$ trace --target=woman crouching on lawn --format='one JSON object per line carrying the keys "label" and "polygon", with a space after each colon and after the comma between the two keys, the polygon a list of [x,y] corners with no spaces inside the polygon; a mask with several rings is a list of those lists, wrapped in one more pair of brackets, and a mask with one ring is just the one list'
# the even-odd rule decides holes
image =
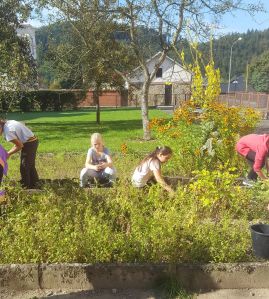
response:
{"label": "woman crouching on lawn", "polygon": [[104,143],[101,134],[97,133],[91,134],[91,147],[88,151],[86,160],[85,164],[85,168],[82,169],[80,175],[80,187],[86,187],[91,184],[98,183],[105,186],[111,186],[115,182],[116,176],[116,172],[113,166],[113,163],[108,149],[104,145]]}
{"label": "woman crouching on lawn", "polygon": [[133,174],[132,178],[132,182],[133,186],[140,188],[153,183],[158,183],[167,191],[172,194],[174,194],[173,190],[165,181],[161,173],[161,164],[166,162],[170,159],[172,155],[172,151],[170,147],[165,146],[161,147],[157,147],[153,152],[146,156],[136,168]]}

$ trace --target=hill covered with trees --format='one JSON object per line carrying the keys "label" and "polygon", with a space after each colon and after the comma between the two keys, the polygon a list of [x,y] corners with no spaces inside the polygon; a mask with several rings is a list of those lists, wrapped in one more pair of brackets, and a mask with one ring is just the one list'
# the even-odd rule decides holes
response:
{"label": "hill covered with trees", "polygon": [[[255,58],[263,53],[268,50],[269,46],[269,29],[263,31],[256,31],[258,30],[249,31],[244,34],[230,34],[218,39],[213,41],[213,54],[216,67],[220,68],[222,79],[228,79],[229,65],[230,53],[231,47],[234,41],[236,41],[240,37],[243,39],[235,43],[233,47],[232,60],[232,72],[231,76],[239,75],[246,72],[247,64],[250,64]],[[208,43],[206,44],[200,44],[201,50],[208,49]]]}
{"label": "hill covered with trees", "polygon": [[[256,61],[259,56],[269,49],[269,29],[262,31],[252,30],[243,34],[235,33],[226,35],[217,39],[212,39],[212,47],[215,66],[220,69],[222,81],[227,83],[228,77],[230,53],[232,44],[240,37],[243,39],[235,43],[233,47],[232,62],[231,78],[246,73],[247,66]],[[58,82],[55,74],[53,58],[50,54],[49,50],[52,45],[56,45],[65,42],[68,37],[64,34],[67,25],[58,23],[48,26],[44,26],[38,29],[36,33],[38,60],[38,69],[44,85],[50,86],[56,83],[61,87],[68,88],[68,81],[63,83],[64,87]],[[157,39],[158,37],[157,33],[152,30],[145,29],[142,27],[139,29],[141,42],[144,46],[147,56],[150,57],[159,51]],[[210,42],[205,42],[203,43],[199,43],[199,49],[203,54],[203,56],[206,64],[210,56]],[[179,45],[179,50],[184,49],[187,64],[192,62],[192,56],[190,52],[190,48],[187,41],[183,40]],[[128,34],[125,32],[120,32],[115,34],[115,38],[126,40],[128,43]],[[173,57],[173,52],[168,55]]]}

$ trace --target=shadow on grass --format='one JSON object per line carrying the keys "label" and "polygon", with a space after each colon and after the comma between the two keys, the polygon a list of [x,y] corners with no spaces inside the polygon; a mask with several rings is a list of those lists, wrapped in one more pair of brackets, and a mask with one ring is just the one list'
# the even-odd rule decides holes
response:
{"label": "shadow on grass", "polygon": [[73,187],[79,187],[78,180],[79,179],[71,179],[65,178],[67,179],[40,179],[38,182],[38,187],[40,187],[42,189],[48,187],[53,188],[51,189],[56,189],[60,187],[66,187],[64,186]]}
{"label": "shadow on grass", "polygon": [[59,140],[59,139],[64,133],[71,137],[83,137],[88,136],[90,132],[98,131],[99,133],[103,134],[109,131],[117,131],[120,135],[120,132],[126,132],[141,129],[141,120],[119,120],[117,121],[104,121],[99,125],[94,122],[86,121],[74,123],[68,122],[63,122],[59,123],[55,122],[50,123],[40,122],[31,124],[31,126],[35,132],[42,132],[42,135],[47,136],[48,139],[55,139]]}
{"label": "shadow on grass", "polygon": [[[42,112],[40,111],[23,113],[24,112],[11,112],[6,115],[1,115],[1,117],[8,119],[15,119],[20,121],[31,120],[43,117],[48,118],[52,118],[73,117],[77,117],[90,113],[94,116],[96,114],[96,110],[97,109],[93,108],[91,109],[69,110],[64,111],[60,111]],[[136,111],[140,111],[140,108],[128,107],[124,108],[122,107],[120,108],[101,108],[100,112],[101,114],[101,121],[102,119],[102,112],[106,113],[109,112],[121,112]]]}
{"label": "shadow on grass", "polygon": [[145,299],[152,298],[161,299],[165,299],[162,295],[158,295],[155,291],[151,290],[136,290],[138,289],[119,290],[115,289],[117,293],[113,293],[112,290],[103,290],[85,291],[71,292],[67,294],[60,294],[47,296],[41,298],[62,299],[121,299],[125,298],[134,299]]}

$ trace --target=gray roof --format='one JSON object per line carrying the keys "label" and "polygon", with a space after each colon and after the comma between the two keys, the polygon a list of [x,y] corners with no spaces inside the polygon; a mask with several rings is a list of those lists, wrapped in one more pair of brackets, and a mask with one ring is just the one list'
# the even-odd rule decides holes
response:
{"label": "gray roof", "polygon": [[[230,81],[230,92],[250,92],[255,91],[253,87],[251,86],[249,82],[248,81],[247,91],[246,88],[246,81],[244,75],[240,75],[235,77]],[[228,93],[228,83],[221,83],[221,93]]]}

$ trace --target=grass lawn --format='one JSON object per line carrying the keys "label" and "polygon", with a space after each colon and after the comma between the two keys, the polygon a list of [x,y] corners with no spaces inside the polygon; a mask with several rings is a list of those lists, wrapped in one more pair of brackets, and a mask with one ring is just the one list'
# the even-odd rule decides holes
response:
{"label": "grass lawn", "polygon": [[[22,113],[9,113],[6,118],[25,122],[39,138],[40,142],[38,153],[52,153],[75,152],[81,152],[86,153],[89,146],[89,138],[92,133],[97,132],[102,134],[107,145],[111,150],[116,152],[120,150],[120,145],[127,142],[129,146],[135,149],[151,150],[152,146],[150,142],[143,142],[141,139],[143,135],[142,130],[141,112],[140,109],[124,109],[102,109],[101,114],[101,125],[95,123],[96,114],[94,110],[71,111],[65,112],[44,112]],[[169,115],[159,110],[151,109],[149,113],[150,118],[157,117],[169,117]],[[4,147],[9,147],[5,143]]]}
{"label": "grass lawn", "polygon": [[[95,110],[88,110],[57,112],[8,113],[7,118],[25,122],[39,138],[39,143],[37,165],[39,174],[41,178],[51,178],[78,177],[80,171],[84,164],[87,151],[90,145],[90,135],[95,132],[100,132],[103,136],[106,144],[112,153],[119,153],[121,144],[126,143],[129,149],[142,155],[146,152],[152,151],[158,144],[155,140],[148,142],[142,140],[143,133],[142,129],[141,110],[128,108],[122,109],[101,109],[101,125],[95,123],[96,115]],[[9,176],[19,178],[18,168],[19,166],[19,155],[13,155],[9,163],[10,167]],[[150,118],[157,117],[171,117],[163,111],[152,109],[149,112]],[[1,141],[6,150],[11,147],[11,143],[6,143],[2,137]],[[124,162],[119,160],[119,164]],[[117,168],[121,168],[120,164]]]}

